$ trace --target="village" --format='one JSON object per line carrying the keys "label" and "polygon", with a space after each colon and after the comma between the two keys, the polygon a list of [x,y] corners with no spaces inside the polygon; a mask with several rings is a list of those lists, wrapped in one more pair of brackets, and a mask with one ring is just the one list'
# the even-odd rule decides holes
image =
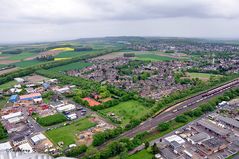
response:
{"label": "village", "polygon": [[[6,105],[0,110],[1,118],[1,123],[4,128],[0,131],[6,131],[5,134],[8,134],[8,141],[0,143],[0,150],[6,150],[26,152],[39,152],[53,154],[51,155],[61,154],[63,150],[69,149],[77,146],[78,145],[91,145],[95,133],[115,128],[115,126],[109,123],[104,119],[89,109],[65,97],[64,94],[71,92],[77,87],[73,85],[63,85],[59,83],[57,79],[50,79],[36,74],[28,76],[14,79],[16,83],[13,87],[1,91],[1,96],[8,99]],[[69,138],[65,138],[64,133],[57,136],[53,135],[59,131],[67,130],[72,126],[72,132],[75,128],[75,132],[71,133]]]}
{"label": "village", "polygon": [[178,70],[182,68],[190,68],[193,64],[190,62],[175,61],[165,62],[152,62],[134,61],[129,58],[125,57],[117,58],[107,60],[97,59],[89,60],[93,65],[80,70],[70,70],[65,73],[71,76],[78,76],[89,79],[98,81],[102,83],[108,83],[120,88],[124,89],[128,91],[135,91],[139,93],[142,97],[146,97],[157,100],[164,96],[174,92],[178,90],[182,90],[188,88],[188,85],[184,85],[179,83],[176,83],[174,79],[174,71]]}

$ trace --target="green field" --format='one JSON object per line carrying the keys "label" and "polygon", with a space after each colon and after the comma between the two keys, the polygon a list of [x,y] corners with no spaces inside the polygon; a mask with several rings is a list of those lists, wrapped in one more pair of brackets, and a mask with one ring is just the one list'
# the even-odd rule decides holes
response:
{"label": "green field", "polygon": [[188,76],[192,78],[198,78],[204,80],[209,80],[211,76],[222,76],[220,75],[211,74],[205,73],[188,73]]}
{"label": "green field", "polygon": [[10,57],[6,59],[9,60],[23,60],[36,54],[33,53],[25,52],[23,53],[22,53],[14,55],[9,55]]}
{"label": "green field", "polygon": [[128,157],[127,159],[152,159],[153,158],[153,154],[149,152],[149,151],[144,149],[144,150],[141,151],[137,153],[132,155],[133,156]]}
{"label": "green field", "polygon": [[130,121],[130,120],[134,119],[138,119],[143,116],[148,112],[148,109],[137,101],[131,100],[130,101],[124,102],[121,103],[117,105],[100,111],[102,113],[106,115],[109,113],[113,113],[117,116],[121,118],[122,122],[121,126],[122,125],[123,126],[127,125]]}
{"label": "green field", "polygon": [[88,54],[97,52],[94,50],[90,50],[92,51],[68,51],[62,52],[55,56],[55,58],[64,58],[73,57],[77,57]]}
{"label": "green field", "polygon": [[5,83],[1,85],[0,84],[0,89],[8,89],[12,87],[16,84],[18,83],[15,81],[10,81],[6,83]]}
{"label": "green field", "polygon": [[27,67],[28,67],[36,65],[43,63],[45,62],[34,60],[26,60],[28,61],[23,61],[15,63],[13,63],[17,66],[15,67],[24,67],[22,68]]}
{"label": "green field", "polygon": [[76,70],[76,69],[79,70],[84,68],[88,66],[90,66],[93,64],[89,63],[81,62],[77,62],[75,63],[71,63],[63,66],[55,67],[49,70],[54,71],[59,71],[57,72],[61,71]]}
{"label": "green field", "polygon": [[148,53],[150,54],[136,54],[136,60],[152,61],[167,61],[176,60],[176,58],[173,58],[165,56],[155,55],[157,54]]}
{"label": "green field", "polygon": [[71,144],[74,144],[76,139],[75,135],[81,131],[86,130],[96,125],[95,123],[90,122],[88,118],[83,118],[85,119],[81,119],[69,125],[58,128],[51,130],[45,132],[47,133],[45,133],[49,138],[51,141],[57,145],[58,142],[63,141],[64,143],[64,147],[66,147]]}
{"label": "green field", "polygon": [[2,68],[6,66],[5,64],[0,64],[0,68]]}

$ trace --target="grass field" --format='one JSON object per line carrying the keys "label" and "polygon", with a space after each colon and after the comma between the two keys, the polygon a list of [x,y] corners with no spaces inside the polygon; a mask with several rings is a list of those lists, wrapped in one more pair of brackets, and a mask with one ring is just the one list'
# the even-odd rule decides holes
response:
{"label": "grass field", "polygon": [[187,75],[191,78],[198,78],[202,80],[209,80],[211,76],[222,76],[220,75],[211,74],[205,73],[188,73]]}
{"label": "grass field", "polygon": [[145,149],[135,154],[133,154],[133,155],[128,157],[127,159],[152,159],[153,158],[153,154],[148,151],[150,150],[145,150]]}
{"label": "grass field", "polygon": [[63,141],[64,143],[64,147],[67,147],[68,145],[76,143],[75,141],[76,139],[75,135],[81,131],[85,130],[92,127],[96,125],[95,123],[90,122],[88,118],[83,118],[85,119],[81,119],[69,125],[65,126],[55,129],[47,131],[46,130],[46,134],[52,142],[53,142],[57,145],[58,142]]}
{"label": "grass field", "polygon": [[5,64],[0,64],[0,68],[2,68],[6,66]]}
{"label": "grass field", "polygon": [[40,61],[34,60],[26,60],[28,61],[23,61],[15,63],[13,63],[17,66],[15,67],[24,67],[22,68],[27,67],[28,67],[36,65],[43,63],[45,63]]}
{"label": "grass field", "polygon": [[93,65],[91,63],[77,62],[76,63],[72,63],[67,65],[51,68],[53,69],[49,69],[52,71],[62,71],[75,70],[75,69],[79,70],[85,67]]}
{"label": "grass field", "polygon": [[6,83],[5,83],[1,85],[0,84],[0,89],[6,89],[10,88],[16,84],[18,83],[15,81],[10,81]]}
{"label": "grass field", "polygon": [[136,60],[152,61],[167,61],[176,60],[176,58],[174,58],[163,56],[158,55],[154,54],[149,54],[151,53],[147,54],[136,54]]}
{"label": "grass field", "polygon": [[107,115],[109,113],[113,113],[122,119],[122,124],[120,125],[124,126],[128,124],[131,119],[138,119],[143,116],[148,112],[147,108],[138,102],[139,101],[129,100],[131,101],[123,102],[115,106],[102,110],[101,111],[102,113]]}
{"label": "grass field", "polygon": [[96,53],[98,51],[94,50],[90,50],[92,51],[68,51],[62,52],[55,56],[55,58],[65,58],[72,57],[76,57],[92,53]]}
{"label": "grass field", "polygon": [[36,54],[33,53],[25,52],[24,53],[16,54],[17,55],[12,55],[8,58],[6,59],[9,60],[23,60]]}

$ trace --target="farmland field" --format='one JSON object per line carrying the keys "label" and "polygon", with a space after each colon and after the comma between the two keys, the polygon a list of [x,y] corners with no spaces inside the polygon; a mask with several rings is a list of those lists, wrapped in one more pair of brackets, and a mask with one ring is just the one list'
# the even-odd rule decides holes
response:
{"label": "farmland field", "polygon": [[169,57],[165,56],[162,56],[154,54],[136,54],[136,60],[152,61],[167,61],[176,60],[176,58]]}
{"label": "farmland field", "polygon": [[34,60],[26,60],[28,61],[23,61],[15,63],[13,63],[17,66],[15,67],[24,67],[22,68],[27,67],[28,67],[36,65],[43,63],[45,63],[40,61]]}
{"label": "farmland field", "polygon": [[36,55],[33,53],[26,52],[22,53],[14,55],[10,55],[7,59],[8,60],[23,60],[30,57]]}
{"label": "farmland field", "polygon": [[52,68],[52,69],[49,70],[53,71],[62,71],[75,70],[75,69],[79,70],[85,67],[93,65],[91,63],[79,62],[75,62],[77,63],[73,63],[62,66]]}
{"label": "farmland field", "polygon": [[53,142],[57,145],[58,142],[63,141],[64,143],[64,147],[69,146],[67,145],[74,144],[76,140],[76,139],[75,135],[81,131],[86,130],[96,125],[95,123],[90,122],[88,118],[83,118],[85,119],[81,119],[69,125],[58,128],[52,130],[46,131],[46,134],[52,142]]}
{"label": "farmland field", "polygon": [[122,125],[123,126],[127,125],[130,121],[130,120],[134,119],[138,119],[143,116],[148,112],[148,109],[137,101],[131,100],[130,101],[124,102],[121,103],[117,105],[100,111],[101,112],[104,114],[113,113],[117,116],[121,118],[122,122],[121,126]]}

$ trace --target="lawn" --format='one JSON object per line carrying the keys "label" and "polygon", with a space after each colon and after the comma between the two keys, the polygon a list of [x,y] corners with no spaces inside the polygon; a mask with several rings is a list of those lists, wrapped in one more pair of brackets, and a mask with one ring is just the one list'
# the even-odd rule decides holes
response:
{"label": "lawn", "polygon": [[162,56],[154,54],[149,54],[151,53],[147,54],[136,54],[136,60],[152,61],[167,61],[176,60],[176,58],[166,57],[168,56]]}
{"label": "lawn", "polygon": [[95,123],[90,122],[88,118],[83,118],[85,119],[81,119],[69,125],[58,128],[52,130],[46,131],[46,134],[52,142],[53,142],[57,145],[58,142],[63,141],[64,143],[64,147],[66,147],[71,144],[74,144],[76,139],[75,134],[79,133],[80,131],[87,130],[87,129],[92,127],[96,125]]}
{"label": "lawn", "polygon": [[93,64],[89,63],[81,62],[77,62],[75,63],[71,63],[63,66],[55,67],[49,70],[54,71],[61,71],[76,70],[77,69],[78,70],[82,69],[88,66],[90,66]]}
{"label": "lawn", "polygon": [[202,80],[209,80],[211,76],[220,76],[222,75],[218,75],[206,73],[188,73],[188,76],[192,78],[198,78]]}
{"label": "lawn", "polygon": [[34,60],[26,60],[28,61],[23,61],[15,63],[13,63],[17,66],[15,67],[24,67],[22,68],[27,67],[28,67],[40,64],[44,63],[45,62]]}
{"label": "lawn", "polygon": [[147,108],[138,102],[139,101],[129,100],[131,101],[123,102],[117,105],[100,111],[102,113],[106,115],[109,113],[113,113],[117,116],[121,118],[122,122],[121,125],[123,126],[127,125],[130,121],[130,120],[134,119],[138,119],[143,116],[148,112],[148,108]]}
{"label": "lawn", "polygon": [[144,149],[144,150],[141,151],[136,153],[137,154],[134,154],[128,157],[127,159],[152,159],[153,158],[153,154],[149,152],[149,151]]}
{"label": "lawn", "polygon": [[0,89],[8,89],[12,87],[16,84],[18,83],[15,81],[10,81],[6,83],[5,83],[1,85],[0,84]]}
{"label": "lawn", "polygon": [[12,55],[8,58],[6,59],[9,60],[23,60],[36,54],[33,53],[25,52],[24,53],[16,54],[17,55]]}

